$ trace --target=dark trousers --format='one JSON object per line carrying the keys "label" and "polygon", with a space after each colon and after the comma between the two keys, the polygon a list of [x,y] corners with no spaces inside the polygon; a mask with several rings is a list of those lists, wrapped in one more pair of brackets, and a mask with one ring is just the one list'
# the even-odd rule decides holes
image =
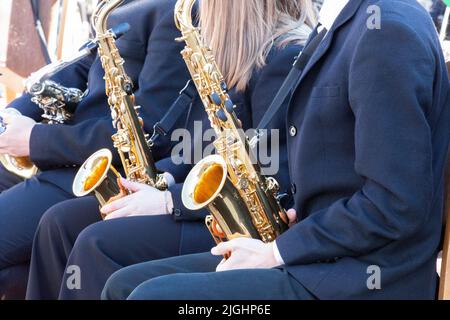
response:
{"label": "dark trousers", "polygon": [[62,278],[66,268],[67,261],[77,237],[85,228],[94,223],[101,221],[97,200],[93,197],[86,197],[67,200],[57,204],[46,211],[40,221],[35,236],[33,245],[26,298],[32,300],[44,300],[57,299],[60,291]]}
{"label": "dark trousers", "polygon": [[[171,215],[135,217],[105,221],[99,221],[98,205],[93,197],[75,199],[58,204],[46,212],[39,225],[34,242],[29,282],[26,299],[100,299],[100,295],[106,281],[114,272],[126,266],[146,261],[174,256],[189,252],[200,252],[211,249],[213,242],[203,222],[176,222]],[[71,284],[74,266],[80,270],[80,288],[74,288]]]}
{"label": "dark trousers", "polygon": [[316,299],[306,289],[283,269],[256,269],[214,272],[221,259],[208,253],[203,253],[147,262],[125,268],[113,274],[108,280],[102,294],[102,299],[115,300],[129,299],[134,300],[309,300]]}
{"label": "dark trousers", "polygon": [[39,221],[43,213],[50,207],[56,203],[71,197],[71,195],[54,185],[34,178],[24,181],[8,172],[2,167],[0,167],[0,186],[1,190],[0,197],[0,294],[1,298],[6,299],[14,298],[18,299],[24,297],[28,272],[28,264],[30,259],[32,243],[34,234]]}
{"label": "dark trousers", "polygon": [[23,181],[21,178],[13,174],[8,171],[0,164],[0,194],[4,191],[19,183]]}

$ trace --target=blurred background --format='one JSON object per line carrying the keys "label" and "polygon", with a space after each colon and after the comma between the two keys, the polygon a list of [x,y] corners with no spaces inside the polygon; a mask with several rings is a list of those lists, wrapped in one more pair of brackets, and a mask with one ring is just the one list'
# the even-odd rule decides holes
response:
{"label": "blurred background", "polygon": [[90,17],[98,0],[1,0],[0,11],[0,107],[4,106],[23,91],[23,82],[30,74],[48,63],[70,56],[93,35],[90,23]]}
{"label": "blurred background", "polygon": [[[90,23],[90,18],[98,0],[0,0],[0,108],[4,107],[7,103],[22,93],[24,80],[33,72],[47,64],[70,56],[93,35]],[[441,27],[446,7],[442,0],[418,0],[430,13],[438,29]],[[313,0],[318,11],[324,0]]]}

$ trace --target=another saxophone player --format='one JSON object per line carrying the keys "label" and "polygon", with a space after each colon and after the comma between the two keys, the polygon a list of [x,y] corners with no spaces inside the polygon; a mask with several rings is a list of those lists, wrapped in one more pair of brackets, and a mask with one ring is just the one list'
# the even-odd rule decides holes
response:
{"label": "another saxophone player", "polygon": [[[64,125],[48,125],[34,123],[40,119],[40,109],[29,101],[29,96],[24,96],[14,101],[9,107],[21,111],[21,116],[6,116],[7,129],[0,137],[0,153],[7,153],[16,156],[30,156],[41,172],[31,179],[18,183],[0,194],[0,286],[0,295],[9,290],[9,284],[24,284],[28,274],[23,273],[21,279],[11,279],[11,268],[21,265],[26,266],[30,259],[33,238],[39,221],[46,210],[58,203],[74,198],[72,191],[72,183],[79,166],[94,152],[102,148],[109,148],[114,155],[113,164],[120,169],[120,160],[113,146],[111,137],[114,132],[111,116],[105,93],[104,73],[99,59],[96,54],[92,55],[56,75],[51,79],[68,87],[78,88],[86,92],[84,99],[77,107],[73,115],[72,121]],[[121,54],[125,61],[125,67],[134,84],[134,91],[137,104],[142,106],[140,113],[147,133],[151,134],[155,123],[160,120],[178,96],[179,91],[189,79],[185,65],[179,55],[182,46],[172,40],[179,34],[173,23],[169,8],[173,1],[157,0],[153,1],[135,0],[126,2],[110,16],[108,23],[111,28],[125,22],[130,25],[130,30],[116,42]],[[155,159],[164,158],[169,149],[167,138],[157,140],[153,149]]]}
{"label": "another saxophone player", "polygon": [[[221,243],[209,253],[154,261],[121,270],[109,279],[104,291],[104,298],[192,300],[337,299],[434,299],[436,294],[436,260],[443,222],[443,170],[447,156],[450,137],[449,126],[450,120],[449,79],[436,31],[428,14],[415,0],[382,1],[376,0],[325,0],[320,15],[320,24],[305,48],[318,43],[305,68],[293,85],[293,92],[284,125],[288,133],[289,168],[295,203],[292,213],[297,213],[299,222],[272,242],[265,244],[258,240],[243,238]],[[224,254],[230,255],[229,259],[221,260]]]}
{"label": "another saxophone player", "polygon": [[[65,202],[57,205],[48,210],[41,221],[34,242],[30,278],[27,295],[28,299],[100,299],[101,290],[110,275],[121,268],[135,263],[172,256],[209,250],[214,244],[204,224],[205,211],[197,212],[186,209],[181,202],[181,189],[188,170],[166,166],[173,161],[169,158],[158,163],[158,167],[164,168],[176,178],[176,184],[169,187],[169,193],[159,191],[149,186],[123,181],[124,185],[135,193],[101,208],[108,215],[105,221],[99,222],[99,215],[93,198],[90,210]],[[203,35],[218,56],[218,63],[223,67],[233,100],[236,105],[235,111],[247,130],[259,122],[290,69],[293,61],[307,39],[315,20],[315,15],[310,1],[272,0],[254,0],[238,1],[209,0],[200,2],[199,19],[201,23]],[[194,136],[196,122],[201,123],[204,130],[211,126],[201,101],[197,97],[189,113],[186,128],[196,140],[192,141],[192,145],[210,144],[202,140],[203,134]],[[287,169],[284,134],[280,134],[280,169],[277,176],[283,191],[288,191],[290,184]],[[67,266],[76,265],[84,270],[81,290],[71,290],[66,285],[68,279]],[[278,129],[283,122],[285,112],[281,112],[268,129]],[[184,165],[190,169],[193,158]],[[245,39],[240,43],[236,39]],[[46,249],[52,246],[52,252]],[[229,66],[227,61],[233,61]],[[221,12],[220,17],[215,14]],[[167,202],[166,195],[170,197]]]}

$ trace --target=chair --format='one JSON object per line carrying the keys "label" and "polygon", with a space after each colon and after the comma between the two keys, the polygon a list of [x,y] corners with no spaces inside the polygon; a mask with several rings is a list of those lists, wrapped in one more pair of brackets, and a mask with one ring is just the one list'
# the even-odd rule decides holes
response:
{"label": "chair", "polygon": [[447,161],[446,173],[445,190],[445,207],[444,212],[446,219],[446,225],[444,239],[442,255],[442,259],[440,276],[439,293],[439,300],[450,300],[450,161]]}

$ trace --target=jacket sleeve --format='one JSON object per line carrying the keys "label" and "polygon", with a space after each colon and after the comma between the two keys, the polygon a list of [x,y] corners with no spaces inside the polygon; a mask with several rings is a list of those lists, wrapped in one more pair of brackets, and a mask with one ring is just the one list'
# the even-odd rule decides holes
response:
{"label": "jacket sleeve", "polygon": [[432,99],[435,62],[430,47],[409,27],[399,22],[385,19],[381,30],[364,30],[356,49],[351,64],[349,76],[349,102],[355,118],[355,158],[354,169],[365,181],[361,188],[350,197],[338,200],[328,207],[313,213],[275,240],[286,265],[306,264],[352,256],[361,256],[395,241],[406,238],[413,234],[427,221],[433,196],[431,128],[427,120],[427,114],[432,104]]}
{"label": "jacket sleeve", "polygon": [[[159,21],[154,27],[148,40],[147,56],[138,80],[139,84],[139,89],[135,92],[136,102],[143,107],[139,110],[140,116],[144,120],[145,132],[152,134],[155,123],[161,120],[178,97],[180,92],[185,86],[189,78],[186,66],[180,54],[183,48],[182,44],[173,40],[180,35],[175,26],[173,18],[173,8],[163,14]],[[169,134],[166,136],[161,136],[155,143],[152,149],[155,159],[160,159],[167,156],[173,143]],[[179,118],[175,125],[183,125],[186,120],[186,113],[181,115],[177,114]]]}
{"label": "jacket sleeve", "polygon": [[[168,14],[154,28],[149,37],[144,63],[138,79],[139,87],[135,94],[137,103],[144,106],[139,112],[144,121],[146,132],[151,133],[154,123],[159,120],[172,103],[178,96],[179,90],[183,88],[187,80],[187,76],[183,77],[180,73],[184,69],[177,45],[172,44],[174,36],[169,30],[175,29],[172,16],[169,25]],[[44,126],[36,126],[33,130],[30,145],[31,157],[40,169],[65,166],[81,165],[86,158],[100,148],[108,147],[113,152],[115,164],[120,165],[120,160],[110,138],[115,132],[111,124],[111,117],[88,120],[73,126],[60,125]],[[156,160],[162,157],[162,153],[168,151],[160,140],[153,149],[153,155]],[[69,149],[68,145],[77,153],[76,157]],[[57,141],[50,137],[58,137]]]}
{"label": "jacket sleeve", "polygon": [[[83,59],[69,66],[52,76],[51,80],[70,88],[77,88],[83,91],[87,89],[87,85],[89,70],[95,58],[95,54],[91,54]],[[6,108],[15,108],[23,115],[31,118],[38,122],[41,121],[41,117],[42,111],[36,104],[31,101],[31,95],[24,93],[24,94],[10,103]]]}
{"label": "jacket sleeve", "polygon": [[179,183],[170,187],[169,190],[171,193],[174,207],[172,212],[174,217],[175,221],[200,221],[204,219],[209,213],[206,208],[201,210],[195,211],[190,210],[186,208],[183,204],[181,195],[183,187],[183,183]]}
{"label": "jacket sleeve", "polygon": [[[31,133],[30,148],[30,156],[32,161],[42,170],[48,170],[53,168],[74,167],[82,165],[87,158],[95,152],[103,148],[114,149],[111,137],[113,130],[111,119],[107,117],[97,119],[90,119],[75,125],[45,125],[41,124],[35,125]],[[120,165],[120,160],[117,152],[113,152],[113,164]]]}

